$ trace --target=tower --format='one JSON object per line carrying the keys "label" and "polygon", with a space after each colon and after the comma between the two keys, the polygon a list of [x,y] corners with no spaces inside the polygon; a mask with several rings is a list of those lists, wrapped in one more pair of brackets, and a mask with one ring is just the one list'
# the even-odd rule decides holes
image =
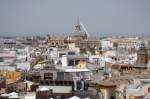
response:
{"label": "tower", "polygon": [[137,52],[137,63],[136,61],[137,65],[138,66],[147,66],[148,60],[148,52],[147,51],[144,43],[142,43],[141,46],[140,46],[138,51]]}
{"label": "tower", "polygon": [[68,36],[71,37],[73,39],[79,41],[77,40],[82,40],[87,39],[87,35],[85,30],[83,31],[82,32],[83,26],[80,22],[79,17],[77,17],[77,22],[75,26],[75,30]]}
{"label": "tower", "polygon": [[32,36],[32,46],[35,47],[38,45],[37,38],[36,36]]}
{"label": "tower", "polygon": [[147,50],[148,54],[148,61],[150,64],[150,41],[149,39],[146,43]]}

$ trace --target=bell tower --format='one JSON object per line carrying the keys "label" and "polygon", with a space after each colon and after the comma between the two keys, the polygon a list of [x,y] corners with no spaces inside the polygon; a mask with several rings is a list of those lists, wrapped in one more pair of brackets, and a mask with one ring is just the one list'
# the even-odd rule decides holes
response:
{"label": "bell tower", "polygon": [[137,52],[137,63],[136,61],[137,64],[135,65],[140,66],[146,66],[148,62],[148,52],[147,51],[144,43],[142,43],[138,51]]}

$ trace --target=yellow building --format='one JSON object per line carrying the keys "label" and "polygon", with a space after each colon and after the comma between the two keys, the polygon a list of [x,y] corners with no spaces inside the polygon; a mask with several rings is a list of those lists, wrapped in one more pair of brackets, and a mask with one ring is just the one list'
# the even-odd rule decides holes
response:
{"label": "yellow building", "polygon": [[15,71],[0,71],[0,75],[5,77],[6,79],[7,84],[13,83],[14,82],[20,79],[21,77],[21,72]]}
{"label": "yellow building", "polygon": [[77,68],[83,69],[81,68],[86,68],[86,61],[82,60],[81,59],[77,65],[76,64]]}
{"label": "yellow building", "polygon": [[135,99],[135,97],[134,96],[130,96],[130,99]]}

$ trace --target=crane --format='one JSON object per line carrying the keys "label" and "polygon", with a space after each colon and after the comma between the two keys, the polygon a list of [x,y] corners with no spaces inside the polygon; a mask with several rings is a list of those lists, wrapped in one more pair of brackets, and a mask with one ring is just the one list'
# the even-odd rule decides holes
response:
{"label": "crane", "polygon": [[87,37],[91,37],[90,36],[84,25],[80,22],[80,24],[85,32],[86,32]]}

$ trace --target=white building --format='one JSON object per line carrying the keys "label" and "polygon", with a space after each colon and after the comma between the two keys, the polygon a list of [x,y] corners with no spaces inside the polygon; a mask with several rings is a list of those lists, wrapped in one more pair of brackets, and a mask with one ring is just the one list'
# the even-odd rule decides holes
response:
{"label": "white building", "polygon": [[114,45],[112,41],[111,40],[107,40],[103,39],[105,40],[101,40],[101,45],[102,49],[109,49],[114,47]]}

